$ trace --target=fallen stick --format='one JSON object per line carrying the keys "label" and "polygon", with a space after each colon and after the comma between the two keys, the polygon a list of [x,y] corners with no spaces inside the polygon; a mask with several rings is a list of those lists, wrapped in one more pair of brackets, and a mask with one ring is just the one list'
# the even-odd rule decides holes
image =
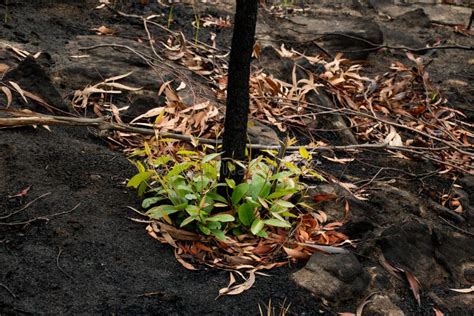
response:
{"label": "fallen stick", "polygon": [[[196,141],[202,144],[209,144],[216,145],[221,144],[221,139],[211,139],[173,133],[161,132],[151,128],[136,127],[132,125],[107,122],[105,117],[95,118],[70,117],[46,115],[28,112],[5,111],[16,117],[0,117],[0,128],[41,125],[83,126],[93,127],[101,131],[118,131],[153,136],[158,135],[163,138],[168,138],[190,142]],[[350,151],[366,149],[381,149],[401,151],[423,156],[423,153],[435,151],[449,150],[450,148],[460,151],[461,149],[457,148],[452,144],[445,142],[446,146],[434,148],[407,146],[391,146],[386,143],[372,144],[363,144],[339,146],[321,146],[315,147],[305,146],[288,146],[287,151],[293,152],[298,151],[303,147],[312,152],[343,151]],[[279,150],[282,145],[247,144],[248,148],[260,150]],[[445,161],[442,163],[464,172],[472,173],[472,170],[468,170]],[[472,157],[474,154],[469,152],[463,152]],[[432,158],[425,156],[425,158],[432,160]],[[439,160],[433,160],[439,163]],[[468,165],[468,169],[471,169]]]}

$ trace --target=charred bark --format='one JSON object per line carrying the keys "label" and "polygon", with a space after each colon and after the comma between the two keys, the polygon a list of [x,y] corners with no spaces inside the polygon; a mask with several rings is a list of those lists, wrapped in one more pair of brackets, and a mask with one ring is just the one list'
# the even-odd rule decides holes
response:
{"label": "charred bark", "polygon": [[251,58],[253,50],[255,33],[257,18],[258,4],[257,0],[236,0],[236,11],[234,21],[234,27],[230,55],[228,79],[226,113],[225,118],[223,140],[224,161],[221,168],[221,180],[228,178],[234,179],[239,184],[243,178],[243,171],[237,165],[235,170],[230,170],[225,162],[231,159],[243,161],[245,158],[245,152],[247,136],[247,129],[249,106],[249,90],[250,68]]}

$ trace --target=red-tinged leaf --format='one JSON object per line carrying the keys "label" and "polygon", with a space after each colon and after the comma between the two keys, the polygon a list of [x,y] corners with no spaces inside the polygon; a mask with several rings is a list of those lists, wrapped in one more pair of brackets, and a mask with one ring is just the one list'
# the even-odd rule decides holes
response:
{"label": "red-tinged leaf", "polygon": [[23,197],[26,196],[29,191],[31,187],[31,185],[30,185],[19,192],[13,195],[9,196],[9,198],[19,197]]}
{"label": "red-tinged leaf", "polygon": [[354,313],[346,312],[342,312],[337,314],[339,315],[337,316],[356,316],[356,314]]}
{"label": "red-tinged leaf", "polygon": [[[310,255],[307,253],[300,250],[283,247],[284,251],[286,252],[288,256],[297,260],[304,260],[309,259]],[[301,247],[300,249],[302,249]]]}
{"label": "red-tinged leaf", "polygon": [[426,106],[424,105],[419,105],[414,108],[409,110],[410,114],[411,114],[416,117],[420,116],[422,114],[426,111]]}
{"label": "red-tinged leaf", "polygon": [[251,252],[257,255],[263,255],[268,253],[272,250],[274,249],[275,245],[259,243]]}
{"label": "red-tinged leaf", "polygon": [[407,271],[405,271],[405,275],[412,291],[415,298],[419,306],[421,306],[420,289],[421,288],[420,284],[418,280],[411,272]]}
{"label": "red-tinged leaf", "polygon": [[318,203],[322,202],[329,201],[337,199],[337,195],[333,194],[318,194],[313,197],[314,201]]}
{"label": "red-tinged leaf", "polygon": [[210,253],[212,253],[212,249],[200,242],[195,242],[194,244],[196,248],[197,248],[203,251]]}
{"label": "red-tinged leaf", "polygon": [[435,314],[435,316],[444,316],[444,313],[438,309],[433,307],[433,310]]}
{"label": "red-tinged leaf", "polygon": [[10,66],[6,65],[7,64],[0,63],[0,74],[2,74],[7,71],[9,70]]}
{"label": "red-tinged leaf", "polygon": [[393,276],[400,280],[402,280],[402,279],[399,274],[400,270],[389,263],[385,258],[383,254],[380,254],[378,260],[379,258],[379,263]]}
{"label": "red-tinged leaf", "polygon": [[183,260],[177,252],[178,250],[177,248],[174,253],[175,255],[175,257],[180,264],[185,268],[192,271],[199,270],[196,267],[189,263]]}
{"label": "red-tinged leaf", "polygon": [[349,215],[350,211],[350,205],[348,201],[349,200],[345,200],[344,211],[344,217],[343,221],[346,222],[344,221],[348,220]]}

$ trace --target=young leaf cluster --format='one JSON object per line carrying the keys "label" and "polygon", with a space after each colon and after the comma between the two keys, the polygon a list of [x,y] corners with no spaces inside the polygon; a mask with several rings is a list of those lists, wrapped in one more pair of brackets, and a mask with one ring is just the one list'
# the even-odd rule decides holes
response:
{"label": "young leaf cluster", "polygon": [[[182,150],[177,153],[179,160],[171,155],[164,155],[154,159],[150,154],[146,163],[134,162],[139,172],[129,180],[128,186],[138,189],[138,195],[147,194],[141,205],[147,210],[146,214],[153,219],[164,220],[170,224],[190,230],[200,231],[203,235],[212,235],[223,240],[228,232],[236,235],[248,233],[266,238],[268,230],[272,227],[291,228],[292,220],[298,216],[295,212],[295,195],[304,188],[299,177],[308,171],[290,162],[286,162],[260,155],[245,165],[240,162],[226,162],[229,168],[234,168],[237,163],[245,170],[244,182],[237,184],[229,178],[223,183],[219,183],[220,153],[215,153],[206,155],[193,151]],[[307,153],[303,152],[299,154],[308,160]]]}

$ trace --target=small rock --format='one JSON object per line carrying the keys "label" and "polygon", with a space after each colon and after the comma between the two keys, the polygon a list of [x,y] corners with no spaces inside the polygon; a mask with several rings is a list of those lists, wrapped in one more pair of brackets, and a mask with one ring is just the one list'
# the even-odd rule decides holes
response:
{"label": "small rock", "polygon": [[388,296],[384,295],[374,295],[371,299],[369,304],[365,307],[364,311],[364,315],[377,316],[401,316],[405,315],[401,309],[392,302]]}
{"label": "small rock", "polygon": [[337,305],[340,303],[353,299],[357,299],[364,294],[370,280],[369,276],[353,253],[328,255],[320,253],[314,253],[304,268],[296,272],[292,275],[292,279],[300,286],[309,290],[316,296],[324,299]]}
{"label": "small rock", "polygon": [[419,279],[423,287],[429,288],[431,285],[440,283],[445,279],[446,275],[442,267],[439,266],[433,255],[435,250],[430,229],[424,224],[412,221],[396,224],[383,231],[378,243],[381,247],[383,254],[389,263],[396,267],[398,267],[410,272]]}
{"label": "small rock", "polygon": [[396,20],[397,22],[406,26],[416,27],[427,28],[431,26],[430,18],[429,17],[422,8],[419,8],[412,11],[407,12],[397,17]]}
{"label": "small rock", "polygon": [[[2,80],[7,81],[12,81],[20,85],[21,88],[45,100],[50,105],[64,111],[68,110],[67,106],[61,96],[52,83],[49,77],[33,57],[29,56],[19,63],[17,67],[7,72]],[[44,106],[33,106],[31,101],[27,106],[30,109],[34,111],[45,112]]]}
{"label": "small rock", "polygon": [[251,121],[249,122],[247,131],[250,141],[252,144],[275,145],[279,145],[279,138],[275,131],[271,128],[257,121]]}

